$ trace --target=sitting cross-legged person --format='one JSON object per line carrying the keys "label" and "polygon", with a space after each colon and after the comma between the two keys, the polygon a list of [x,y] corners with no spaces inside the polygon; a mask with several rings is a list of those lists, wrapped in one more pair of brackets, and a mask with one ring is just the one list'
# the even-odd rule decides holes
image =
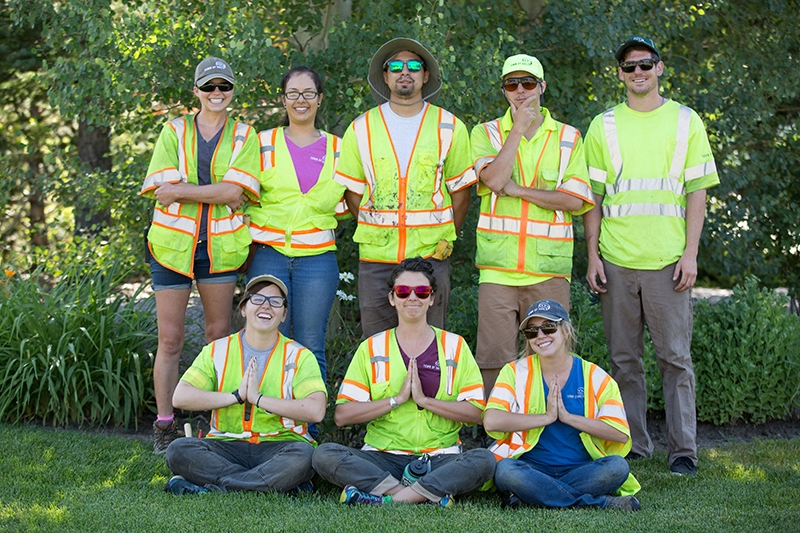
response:
{"label": "sitting cross-legged person", "polygon": [[169,444],[166,456],[167,465],[175,475],[166,485],[165,490],[174,494],[199,493],[211,490],[230,491],[272,491],[283,492],[309,489],[313,472],[311,461],[315,443],[308,431],[308,422],[320,422],[324,417],[327,393],[315,356],[311,351],[280,334],[278,328],[286,316],[287,288],[276,276],[266,274],[250,279],[239,309],[247,322],[240,332],[207,345],[181,379],[174,393],[173,402],[176,407],[194,411],[212,410],[210,431],[206,438],[180,438]]}

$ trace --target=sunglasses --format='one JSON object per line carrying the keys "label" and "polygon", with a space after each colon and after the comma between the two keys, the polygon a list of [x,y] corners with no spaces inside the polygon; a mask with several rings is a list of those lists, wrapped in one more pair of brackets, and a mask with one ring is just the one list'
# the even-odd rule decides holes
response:
{"label": "sunglasses", "polygon": [[248,299],[253,305],[258,306],[262,305],[266,302],[269,302],[269,305],[274,308],[280,308],[284,307],[286,300],[285,298],[278,296],[266,296],[259,293],[255,293],[250,295]]}
{"label": "sunglasses", "polygon": [[285,98],[289,100],[298,100],[302,96],[304,100],[309,101],[315,99],[320,93],[316,91],[309,90],[305,91],[291,91],[284,93]]}
{"label": "sunglasses", "polygon": [[532,90],[536,88],[539,84],[539,80],[535,78],[531,77],[525,77],[521,78],[507,78],[502,81],[502,87],[506,90],[510,92],[516,91],[519,85],[521,84],[525,90]]}
{"label": "sunglasses", "polygon": [[529,326],[522,330],[523,335],[528,339],[535,339],[538,335],[538,331],[540,330],[546,335],[550,335],[555,334],[558,328],[558,324],[553,322],[546,322],[538,326]]}
{"label": "sunglasses", "polygon": [[202,92],[207,93],[211,93],[217,88],[223,92],[228,92],[233,90],[234,86],[231,82],[223,82],[221,83],[208,83],[202,86],[199,86],[198,89]]}
{"label": "sunglasses", "polygon": [[651,59],[653,58],[636,61],[632,61],[624,62],[619,64],[619,68],[625,73],[633,73],[638,65],[642,71],[649,71],[658,63],[658,59]]}
{"label": "sunglasses", "polygon": [[415,286],[415,287],[403,285],[398,285],[393,287],[393,291],[396,297],[401,299],[405,299],[409,297],[413,291],[419,299],[427,299],[432,294],[432,287],[427,285]]}
{"label": "sunglasses", "polygon": [[391,73],[398,73],[402,72],[404,66],[407,67],[409,72],[417,72],[421,71],[423,67],[423,63],[419,60],[415,60],[411,59],[406,61],[400,60],[393,60],[387,61],[384,65],[384,69],[388,69]]}

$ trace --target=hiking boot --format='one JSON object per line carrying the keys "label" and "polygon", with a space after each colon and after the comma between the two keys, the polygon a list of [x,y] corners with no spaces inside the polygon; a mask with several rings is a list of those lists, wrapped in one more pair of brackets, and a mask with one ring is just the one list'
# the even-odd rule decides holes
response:
{"label": "hiking boot", "polygon": [[684,476],[694,476],[697,472],[697,467],[693,461],[687,457],[678,457],[670,466],[670,470],[672,474]]}
{"label": "hiking boot", "polygon": [[633,452],[629,452],[625,458],[625,459],[629,461],[633,461],[642,459],[646,459],[647,457],[641,454]]}
{"label": "hiking boot", "polygon": [[209,493],[209,490],[205,488],[186,480],[181,475],[174,475],[167,483],[164,488],[164,491],[176,495]]}
{"label": "hiking boot", "polygon": [[383,496],[376,496],[369,493],[358,490],[355,486],[350,485],[345,487],[339,499],[340,503],[349,505],[362,504],[382,504],[391,502],[391,495]]}
{"label": "hiking boot", "polygon": [[638,511],[641,507],[638,499],[633,496],[625,496],[621,497],[607,497],[608,502],[605,509],[616,509],[628,511]]}
{"label": "hiking boot", "polygon": [[153,453],[157,455],[165,454],[170,443],[178,438],[184,437],[184,432],[178,429],[174,419],[170,425],[165,428],[160,426],[158,422],[154,422],[153,427],[153,443],[154,441]]}

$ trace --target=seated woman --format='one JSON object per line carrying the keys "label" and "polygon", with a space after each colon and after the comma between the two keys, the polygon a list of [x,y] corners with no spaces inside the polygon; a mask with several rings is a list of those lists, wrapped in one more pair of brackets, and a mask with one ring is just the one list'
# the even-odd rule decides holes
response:
{"label": "seated woman", "polygon": [[[481,375],[470,349],[461,336],[429,326],[426,313],[434,301],[436,285],[431,264],[419,257],[401,262],[390,276],[388,299],[398,314],[398,327],[371,336],[360,345],[352,360],[340,389],[334,419],[338,426],[367,422],[365,445],[359,450],[332,443],[323,444],[314,452],[313,465],[318,474],[330,482],[345,488],[339,500],[345,504],[402,502],[419,503],[429,501],[445,506],[452,504],[454,495],[469,492],[482,486],[494,473],[495,459],[487,449],[475,449],[462,453],[457,434],[464,423],[479,424],[485,401]],[[422,473],[403,476],[410,464],[422,465]]]}
{"label": "seated woman", "polygon": [[630,472],[625,455],[631,448],[630,432],[617,383],[601,368],[570,353],[575,334],[565,309],[555,300],[541,300],[531,306],[519,328],[528,340],[526,356],[503,367],[488,402],[484,417],[484,427],[489,435],[499,440],[491,449],[499,459],[494,482],[502,492],[509,494],[508,505],[515,506],[523,503],[547,507],[591,506],[605,509],[639,510],[640,505],[634,495],[641,488]]}
{"label": "seated woman", "polygon": [[271,275],[262,275],[249,280],[240,308],[247,324],[240,332],[208,344],[183,376],[175,391],[173,402],[176,407],[194,411],[212,410],[211,428],[206,438],[181,438],[170,443],[166,455],[167,465],[175,475],[166,485],[165,490],[177,494],[205,492],[209,490],[245,490],[286,492],[305,484],[313,477],[311,461],[315,443],[308,433],[308,422],[319,422],[324,418],[327,394],[314,353],[280,334],[277,328],[286,317],[287,289],[281,280]]}

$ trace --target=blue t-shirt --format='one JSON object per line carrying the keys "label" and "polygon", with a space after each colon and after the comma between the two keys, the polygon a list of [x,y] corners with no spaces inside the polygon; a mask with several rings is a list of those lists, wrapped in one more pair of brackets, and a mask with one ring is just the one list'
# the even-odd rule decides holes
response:
{"label": "blue t-shirt", "polygon": [[[537,443],[533,449],[520,456],[520,460],[536,464],[553,467],[569,467],[581,465],[591,462],[592,458],[586,450],[580,438],[580,431],[557,420],[544,428]],[[572,367],[568,378],[562,389],[562,397],[566,410],[572,414],[584,416],[584,382],[581,364],[579,358],[573,357]],[[543,377],[545,399],[549,393],[549,388]]]}

